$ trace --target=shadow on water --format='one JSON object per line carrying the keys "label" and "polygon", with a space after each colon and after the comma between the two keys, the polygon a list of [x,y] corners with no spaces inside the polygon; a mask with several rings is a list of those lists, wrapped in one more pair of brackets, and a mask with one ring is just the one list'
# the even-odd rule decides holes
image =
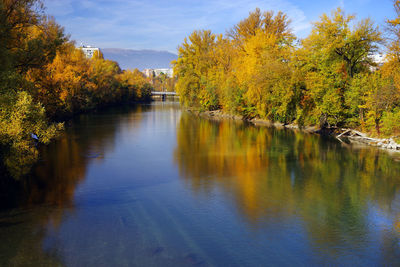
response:
{"label": "shadow on water", "polygon": [[369,149],[351,149],[342,147],[337,141],[310,134],[297,133],[293,131],[251,126],[241,122],[227,121],[218,122],[205,119],[195,119],[189,114],[182,114],[177,133],[177,146],[175,152],[175,161],[179,167],[180,175],[191,190],[198,195],[210,195],[217,189],[230,199],[241,216],[254,231],[262,230],[267,226],[281,223],[294,219],[301,220],[312,245],[335,258],[346,255],[351,251],[356,254],[371,245],[371,235],[379,235],[377,244],[372,244],[384,252],[383,263],[400,263],[400,165],[384,151]]}
{"label": "shadow on water", "polygon": [[[110,108],[93,114],[83,114],[66,123],[66,130],[59,138],[41,151],[41,158],[31,175],[20,181],[9,180],[2,183],[0,214],[0,234],[1,238],[0,247],[1,254],[0,261],[0,266],[24,266],[28,263],[34,266],[60,266],[62,262],[61,258],[53,253],[43,250],[41,245],[49,229],[57,229],[61,224],[65,215],[74,212],[74,196],[77,186],[84,181],[89,162],[102,160],[102,156],[113,150],[118,127],[124,121],[131,120],[130,116],[134,113],[136,121],[139,115],[152,107],[144,105],[131,107],[127,106]],[[121,204],[122,199],[113,199],[106,196],[105,199],[93,199],[87,203],[92,206]]]}

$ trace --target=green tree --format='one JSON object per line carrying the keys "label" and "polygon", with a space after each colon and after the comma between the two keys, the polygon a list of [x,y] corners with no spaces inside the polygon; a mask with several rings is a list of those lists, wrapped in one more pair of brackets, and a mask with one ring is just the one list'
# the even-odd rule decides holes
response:
{"label": "green tree", "polygon": [[4,176],[10,174],[16,178],[20,178],[28,172],[32,164],[37,158],[38,153],[35,143],[48,143],[50,139],[54,137],[62,125],[49,124],[42,105],[32,99],[27,91],[33,87],[32,83],[25,79],[25,75],[30,69],[42,67],[53,59],[57,49],[66,39],[61,28],[54,21],[43,16],[42,12],[43,6],[39,1],[31,0],[1,0],[0,5],[0,59],[0,138],[1,156],[0,170]]}
{"label": "green tree", "polygon": [[348,115],[345,97],[347,91],[351,80],[355,74],[369,72],[369,68],[373,65],[370,55],[378,50],[378,44],[382,42],[381,34],[378,28],[374,26],[370,19],[364,19],[357,23],[352,23],[355,17],[351,15],[347,15],[339,8],[333,12],[331,17],[325,14],[322,15],[320,21],[315,23],[311,34],[302,43],[303,47],[300,53],[300,59],[305,77],[308,98],[312,100],[313,106],[310,115],[310,123],[316,123],[320,122],[321,125],[339,125],[344,123]]}
{"label": "green tree", "polygon": [[174,74],[178,77],[178,81],[176,85],[176,89],[179,94],[182,103],[187,106],[195,106],[207,109],[211,109],[218,106],[217,100],[218,98],[216,94],[215,87],[209,86],[208,81],[209,72],[215,62],[213,55],[213,50],[215,46],[215,42],[216,36],[209,31],[204,30],[202,31],[194,31],[187,40],[185,37],[184,43],[178,48],[178,58],[174,64]]}

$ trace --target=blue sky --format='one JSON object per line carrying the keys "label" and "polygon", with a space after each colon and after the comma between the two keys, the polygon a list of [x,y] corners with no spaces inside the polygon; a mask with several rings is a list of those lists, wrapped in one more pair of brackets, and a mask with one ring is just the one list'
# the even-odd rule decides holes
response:
{"label": "blue sky", "polygon": [[117,48],[165,50],[176,53],[177,46],[182,43],[183,39],[196,29],[209,29],[216,33],[223,33],[248,15],[248,13],[258,7],[263,11],[270,10],[281,10],[288,14],[292,22],[292,28],[298,37],[302,38],[307,36],[311,29],[313,21],[317,20],[322,13],[329,13],[338,6],[342,6],[347,13],[356,14],[359,19],[367,17],[371,17],[377,24],[383,26],[385,19],[395,17],[392,0],[375,1],[371,0],[353,0],[349,1],[341,0],[311,1],[289,0],[195,0],[188,1],[182,0],[172,0],[166,1],[156,0],[148,1],[126,0],[44,0],[47,13],[55,17],[58,23],[65,27],[66,32],[79,44],[94,45],[103,48]]}

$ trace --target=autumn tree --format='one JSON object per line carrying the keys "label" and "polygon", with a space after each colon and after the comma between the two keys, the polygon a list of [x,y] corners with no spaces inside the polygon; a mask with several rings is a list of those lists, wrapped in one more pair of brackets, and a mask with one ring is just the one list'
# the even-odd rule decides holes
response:
{"label": "autumn tree", "polygon": [[[53,18],[44,15],[42,3],[38,0],[0,0],[0,7],[0,118],[0,176],[6,176],[11,175],[18,178],[26,174],[38,157],[37,145],[41,143],[45,144],[55,137],[62,125],[49,122],[54,119],[61,120],[76,113],[108,105],[126,101],[129,92],[123,90],[119,77],[121,71],[117,63],[103,58],[102,53],[95,53],[92,59],[86,58],[81,50],[75,47],[75,42],[71,42],[61,26],[57,24]],[[133,81],[130,86],[136,88],[135,96],[137,100],[148,99],[151,86],[142,77]],[[137,71],[132,76],[139,77]]]}
{"label": "autumn tree", "polygon": [[262,13],[258,7],[252,12],[250,12],[248,17],[241,21],[230,30],[228,32],[228,37],[232,38],[238,45],[243,46],[245,41],[254,36],[260,31],[267,35],[274,35],[280,43],[281,42],[289,43],[294,40],[294,36],[290,29],[290,25],[291,21],[288,19],[287,15],[280,11],[275,15],[273,11],[267,11]]}
{"label": "autumn tree", "polygon": [[239,45],[238,49],[238,53],[234,60],[234,74],[238,81],[240,87],[245,91],[244,96],[244,100],[245,106],[242,113],[247,116],[258,116],[264,118],[286,122],[290,120],[287,116],[290,103],[293,95],[291,83],[291,78],[292,72],[289,64],[293,48],[293,42],[295,38],[289,27],[290,21],[284,13],[278,12],[275,16],[272,11],[262,13],[258,9],[250,13],[248,18],[242,21],[233,28],[229,34],[235,45]]}
{"label": "autumn tree", "polygon": [[62,127],[62,124],[53,124],[49,126],[44,108],[39,104],[34,102],[31,97],[27,92],[23,91],[13,95],[9,95],[9,99],[1,99],[13,104],[7,105],[2,104],[0,111],[0,127],[1,131],[0,138],[0,156],[3,160],[0,164],[0,172],[5,167],[7,171],[15,178],[19,178],[28,173],[32,165],[38,159],[38,151],[34,142],[40,142],[47,145]]}
{"label": "autumn tree", "polygon": [[152,87],[147,79],[142,72],[137,69],[132,70],[126,70],[121,73],[116,77],[120,85],[121,95],[129,101],[146,100],[150,99],[151,95],[151,91]]}
{"label": "autumn tree", "polygon": [[209,71],[215,63],[215,59],[213,56],[213,52],[215,45],[216,36],[209,31],[204,30],[202,31],[194,31],[188,38],[185,38],[184,42],[178,49],[178,58],[174,64],[174,72],[178,79],[176,89],[180,96],[183,104],[187,106],[198,106],[207,109],[212,109],[218,106],[218,99],[215,88],[208,83]]}
{"label": "autumn tree", "polygon": [[396,0],[394,3],[394,8],[397,16],[393,19],[388,20],[387,23],[389,32],[388,36],[389,36],[387,44],[387,54],[383,65],[380,70],[384,78],[388,81],[385,86],[380,89],[377,93],[382,101],[374,101],[382,104],[379,106],[384,109],[381,113],[383,134],[388,135],[394,134],[399,135],[400,133],[400,57],[400,1]]}
{"label": "autumn tree", "polygon": [[338,125],[344,122],[348,116],[345,104],[345,96],[350,80],[358,73],[369,72],[371,64],[373,66],[371,55],[376,52],[378,48],[378,44],[382,41],[381,34],[378,28],[374,26],[370,19],[364,19],[357,23],[353,23],[355,16],[351,15],[347,15],[339,8],[332,12],[331,18],[325,14],[321,16],[321,20],[315,23],[311,34],[302,42],[303,48],[302,48],[300,60],[303,61],[302,67],[305,74],[308,93],[307,96],[312,100],[313,110],[309,115],[311,116],[310,123],[316,123],[319,121],[321,125]]}
{"label": "autumn tree", "polygon": [[[246,118],[258,117],[274,121],[279,121],[285,124],[294,122],[300,125],[318,125],[322,127],[338,127],[343,126],[361,129],[379,135],[382,131],[386,135],[400,130],[389,125],[395,125],[400,119],[400,55],[400,21],[399,17],[388,21],[392,36],[386,63],[382,66],[373,60],[384,42],[382,34],[377,26],[368,18],[357,21],[354,15],[348,15],[340,8],[335,9],[331,15],[323,14],[318,21],[314,23],[311,34],[299,43],[290,28],[290,21],[284,12],[261,11],[257,8],[224,35],[215,35],[208,31],[194,31],[179,48],[179,54],[174,70],[177,80],[177,89],[184,105],[206,110],[221,109],[229,113],[241,114]],[[400,1],[395,1],[396,11],[400,17]]]}
{"label": "autumn tree", "polygon": [[166,74],[162,72],[156,77],[155,76],[151,77],[151,82],[153,86],[156,91],[161,91],[174,92],[175,90],[176,78],[174,77],[170,77]]}
{"label": "autumn tree", "polygon": [[34,142],[47,143],[51,140],[62,125],[49,124],[43,107],[28,92],[33,85],[24,76],[29,69],[42,67],[53,59],[57,49],[65,40],[61,28],[55,25],[53,21],[44,17],[42,12],[43,6],[39,1],[31,0],[1,0],[0,5],[0,59],[0,149],[0,176],[6,176],[10,174],[15,178],[19,178],[28,172],[32,163],[36,161],[38,152]]}

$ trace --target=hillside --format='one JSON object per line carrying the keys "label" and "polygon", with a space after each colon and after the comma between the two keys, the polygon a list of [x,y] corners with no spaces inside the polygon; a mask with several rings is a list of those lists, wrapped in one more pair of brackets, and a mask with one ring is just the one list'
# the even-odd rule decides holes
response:
{"label": "hillside", "polygon": [[101,51],[103,52],[104,58],[112,60],[117,61],[122,69],[132,69],[137,68],[140,70],[147,68],[170,68],[170,62],[176,59],[177,55],[166,51],[146,50],[133,50],[129,49],[109,48],[102,48]]}

